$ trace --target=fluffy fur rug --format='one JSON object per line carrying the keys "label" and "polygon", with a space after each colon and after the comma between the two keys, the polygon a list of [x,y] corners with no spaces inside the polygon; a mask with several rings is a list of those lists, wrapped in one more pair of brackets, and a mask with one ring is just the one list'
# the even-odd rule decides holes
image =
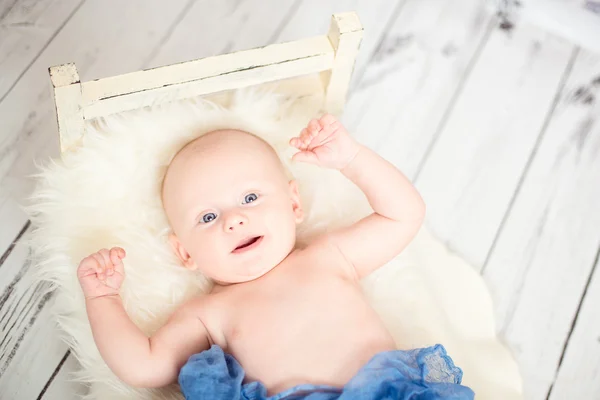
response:
{"label": "fluffy fur rug", "polygon": [[[117,115],[90,123],[81,147],[39,168],[37,186],[27,210],[35,227],[30,240],[34,251],[37,279],[52,282],[56,295],[52,306],[63,338],[82,365],[73,378],[89,385],[88,399],[181,399],[177,384],[156,391],[130,388],[113,375],[102,359],[93,340],[85,309],[84,298],[76,276],[76,269],[81,259],[103,247],[120,246],[126,249],[126,277],[121,292],[128,315],[148,336],[157,330],[179,304],[209,287],[209,283],[201,276],[181,267],[166,241],[168,226],[159,197],[159,185],[169,159],[186,141],[213,129],[229,127],[252,131],[271,143],[298,182],[307,217],[298,230],[299,241],[308,241],[315,234],[353,222],[372,212],[362,192],[339,173],[306,164],[292,164],[290,159],[295,150],[288,145],[289,138],[297,133],[320,111],[311,99],[290,99],[277,94],[247,89],[230,93],[218,104],[198,99]],[[459,258],[450,253],[422,227],[421,232],[403,253],[364,281],[365,292],[393,334],[400,348],[412,348],[442,343],[465,373],[463,383],[473,388],[479,399],[521,399],[521,382],[517,367],[509,352],[496,338],[491,299],[480,276]]]}

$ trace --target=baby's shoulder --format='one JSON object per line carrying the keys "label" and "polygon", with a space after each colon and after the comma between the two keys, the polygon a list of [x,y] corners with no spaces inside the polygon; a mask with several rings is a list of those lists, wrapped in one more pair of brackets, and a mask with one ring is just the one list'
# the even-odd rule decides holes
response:
{"label": "baby's shoulder", "polygon": [[328,267],[337,274],[341,272],[344,277],[354,279],[356,278],[353,267],[343,255],[335,243],[327,233],[324,233],[314,238],[303,250],[303,258],[300,262],[321,266],[321,268]]}
{"label": "baby's shoulder", "polygon": [[195,313],[200,315],[202,312],[206,312],[211,310],[218,306],[218,296],[214,294],[209,292],[195,295],[186,301],[181,304],[180,309]]}
{"label": "baby's shoulder", "polygon": [[190,317],[200,320],[209,334],[213,341],[214,344],[217,339],[217,344],[222,335],[223,317],[225,308],[223,299],[221,299],[219,295],[211,293],[205,293],[207,294],[196,295],[185,302],[178,308],[177,312],[182,313]]}
{"label": "baby's shoulder", "polygon": [[191,318],[200,319],[205,325],[212,319],[211,316],[219,313],[216,310],[216,303],[213,296],[209,293],[205,294],[196,295],[184,301],[178,306],[173,314],[177,319],[182,318]]}

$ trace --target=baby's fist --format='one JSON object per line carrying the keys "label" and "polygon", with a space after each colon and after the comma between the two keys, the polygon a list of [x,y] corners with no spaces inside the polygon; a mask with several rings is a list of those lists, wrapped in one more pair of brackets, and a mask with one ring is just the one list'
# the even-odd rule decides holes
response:
{"label": "baby's fist", "polygon": [[292,160],[305,162],[315,164],[327,168],[331,168],[340,170],[346,167],[358,153],[360,146],[350,135],[342,124],[332,114],[326,114],[319,119],[314,119],[310,121],[306,128],[303,129],[298,137],[294,137],[290,139],[289,144],[295,147],[300,151],[293,155]]}
{"label": "baby's fist", "polygon": [[77,272],[78,278],[86,299],[90,299],[110,295],[118,295],[125,274],[122,260],[126,255],[125,251],[119,247],[114,247],[109,250],[103,249],[83,259],[80,263]]}

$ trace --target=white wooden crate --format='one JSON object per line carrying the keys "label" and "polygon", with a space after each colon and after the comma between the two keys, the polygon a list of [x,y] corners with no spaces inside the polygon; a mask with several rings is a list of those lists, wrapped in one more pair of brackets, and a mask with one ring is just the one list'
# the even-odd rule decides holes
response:
{"label": "white wooden crate", "polygon": [[85,133],[85,121],[94,118],[196,96],[218,96],[220,92],[256,85],[276,85],[278,91],[303,96],[323,96],[323,110],[336,115],[341,115],[362,36],[363,28],[355,12],[333,14],[328,34],[314,37],[226,54],[85,82],[80,81],[76,66],[72,63],[50,67],[49,71],[54,90],[60,140],[61,152],[74,149]]}

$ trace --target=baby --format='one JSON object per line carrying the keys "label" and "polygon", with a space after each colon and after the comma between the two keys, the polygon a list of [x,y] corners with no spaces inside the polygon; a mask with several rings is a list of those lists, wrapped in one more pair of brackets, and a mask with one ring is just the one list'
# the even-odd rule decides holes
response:
{"label": "baby", "polygon": [[[86,308],[97,347],[109,367],[122,381],[137,387],[160,387],[178,381],[186,398],[263,399],[273,395],[297,399],[313,394],[309,399],[356,398],[406,398],[410,395],[438,394],[442,398],[473,398],[472,390],[460,385],[461,370],[453,365],[442,346],[406,351],[397,350],[393,339],[361,292],[360,280],[399,254],[415,236],[424,221],[425,206],[417,190],[397,168],[352,138],[337,119],[329,114],[311,121],[298,137],[291,138],[290,145],[298,149],[292,160],[337,169],[364,192],[375,212],[352,225],[320,236],[303,248],[296,245],[296,227],[304,218],[296,181],[288,179],[275,150],[260,138],[246,132],[230,129],[212,131],[185,145],[172,160],[164,179],[162,192],[164,209],[173,232],[168,239],[184,267],[201,272],[215,283],[211,291],[182,305],[150,339],[141,332],[126,315],[118,292],[124,277],[123,248],[103,249],[80,261],[78,277],[86,299]],[[432,364],[446,375],[440,384],[433,377]]]}

